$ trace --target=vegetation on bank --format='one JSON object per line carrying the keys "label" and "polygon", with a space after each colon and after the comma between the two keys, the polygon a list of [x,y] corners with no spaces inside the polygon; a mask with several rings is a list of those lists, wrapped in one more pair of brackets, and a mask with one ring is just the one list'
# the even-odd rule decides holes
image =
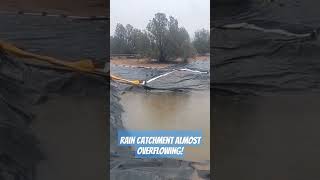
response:
{"label": "vegetation on bank", "polygon": [[164,13],[157,13],[153,19],[149,21],[146,29],[142,30],[135,28],[128,23],[125,27],[121,24],[117,24],[114,35],[110,37],[110,48],[111,54],[138,54],[142,57],[147,57],[156,59],[160,62],[175,60],[178,58],[182,58],[185,60],[197,54],[205,54],[210,52],[210,35],[208,30],[202,29],[196,32],[192,41],[187,31],[184,27],[179,27],[178,20],[171,16],[167,17]]}

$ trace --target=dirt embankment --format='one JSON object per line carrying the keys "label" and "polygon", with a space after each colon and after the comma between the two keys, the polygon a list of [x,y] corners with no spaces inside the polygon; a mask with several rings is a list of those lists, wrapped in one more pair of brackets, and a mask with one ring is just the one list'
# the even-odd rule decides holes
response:
{"label": "dirt embankment", "polygon": [[52,14],[63,14],[67,15],[88,16],[107,16],[107,1],[103,0],[77,0],[76,3],[74,1],[56,0],[2,0],[1,3],[0,11],[14,11],[37,12],[46,12]]}
{"label": "dirt embankment", "polygon": [[[166,68],[174,64],[177,64],[182,63],[184,62],[180,59],[175,60],[177,61],[169,62],[165,62],[161,63],[156,61],[157,60],[153,60],[146,58],[139,58],[141,59],[135,58],[116,57],[112,57],[110,60],[110,63],[115,65],[128,66],[134,67],[153,68]],[[199,61],[207,60],[211,57],[207,56],[195,56],[197,57],[188,60],[188,62]]]}

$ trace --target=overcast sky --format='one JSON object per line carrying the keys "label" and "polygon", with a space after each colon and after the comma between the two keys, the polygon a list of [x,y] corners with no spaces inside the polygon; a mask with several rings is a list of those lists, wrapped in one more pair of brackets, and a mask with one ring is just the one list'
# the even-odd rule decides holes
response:
{"label": "overcast sky", "polygon": [[110,30],[111,34],[113,34],[117,23],[120,23],[124,25],[129,24],[136,28],[145,29],[149,21],[153,18],[156,13],[160,12],[164,13],[168,16],[172,16],[178,19],[179,25],[185,27],[189,33],[190,36],[193,37],[194,32],[199,29],[204,28],[209,30],[210,26],[210,0],[111,0],[110,15]]}

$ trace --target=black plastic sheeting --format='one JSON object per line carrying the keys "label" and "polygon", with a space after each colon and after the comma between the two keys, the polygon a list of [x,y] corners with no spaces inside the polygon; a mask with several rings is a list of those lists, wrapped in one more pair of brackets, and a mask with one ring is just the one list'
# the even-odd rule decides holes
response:
{"label": "black plastic sheeting", "polygon": [[[146,84],[145,87],[134,87],[130,85],[120,84],[119,83],[115,84],[120,90],[130,90],[139,91],[143,90],[174,91],[195,91],[208,90],[210,85],[210,59],[208,56],[208,59],[203,61],[195,61],[191,63],[187,64],[182,64],[172,65],[166,68],[162,69],[143,68],[137,67],[128,67],[116,65],[111,65],[111,73],[126,79],[133,80],[142,80],[146,81],[159,76],[165,75]],[[179,71],[179,69],[187,69],[191,71]],[[171,74],[164,75],[169,72]]]}
{"label": "black plastic sheeting", "polygon": [[105,79],[69,72],[62,72],[51,70],[32,67],[24,64],[20,61],[1,53],[0,58],[0,107],[0,125],[1,131],[0,135],[1,143],[0,148],[2,179],[8,179],[19,176],[19,179],[32,179],[34,174],[34,168],[45,156],[39,147],[39,143],[34,136],[30,128],[30,124],[35,117],[30,108],[34,105],[42,103],[52,95],[57,94],[61,96],[75,95],[82,96],[105,95],[105,90],[107,86]]}
{"label": "black plastic sheeting", "polygon": [[214,174],[217,179],[239,179],[243,180],[270,179],[319,179],[319,170],[317,164],[319,160],[318,150],[320,146],[318,140],[320,136],[318,128],[319,111],[320,69],[319,63],[320,55],[320,44],[318,39],[320,20],[319,1],[311,0],[252,0],[235,4],[219,4],[211,10],[214,16],[211,20],[211,31],[212,73],[211,86],[214,98],[212,105],[214,114],[215,155],[214,160],[216,165]]}
{"label": "black plastic sheeting", "polygon": [[318,38],[320,22],[320,12],[318,9],[319,2],[310,0],[280,0],[266,1],[254,0],[250,2],[246,2],[235,5],[230,4],[226,5],[218,5],[213,8],[213,14],[211,34],[212,38],[212,66],[213,64],[212,85],[216,94],[226,94],[263,95],[286,94],[319,93],[320,77],[319,69],[320,45]]}
{"label": "black plastic sheeting", "polygon": [[75,20],[66,18],[25,15],[10,15],[0,14],[0,20],[1,24],[0,29],[0,41],[7,41],[14,44],[20,48],[22,48],[27,51],[68,60],[69,61],[87,58],[93,59],[104,64],[107,58],[108,49],[107,44],[108,34],[107,21],[79,20]]}
{"label": "black plastic sheeting", "polygon": [[[7,180],[15,179],[24,180],[34,179],[36,175],[36,167],[41,160],[45,159],[47,155],[43,151],[40,147],[41,145],[31,129],[31,124],[36,115],[32,110],[32,106],[44,104],[48,99],[58,96],[72,96],[85,97],[97,96],[106,97],[108,88],[106,78],[72,72],[24,64],[21,60],[8,55],[4,52],[0,52],[0,179]],[[28,51],[67,60],[76,60],[86,58],[93,58],[96,63],[104,64],[106,59],[107,39],[106,33],[107,29],[106,22],[97,21],[73,21],[69,19],[49,17],[18,15],[0,15],[1,24],[0,29],[0,40],[12,43]]]}

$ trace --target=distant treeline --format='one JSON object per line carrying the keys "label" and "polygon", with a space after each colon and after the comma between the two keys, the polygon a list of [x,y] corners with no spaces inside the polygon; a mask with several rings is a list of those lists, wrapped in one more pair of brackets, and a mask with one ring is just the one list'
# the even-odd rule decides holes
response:
{"label": "distant treeline", "polygon": [[143,57],[148,57],[156,59],[159,61],[165,61],[174,60],[178,58],[182,58],[185,60],[197,54],[204,54],[209,53],[210,49],[210,35],[208,30],[202,29],[196,32],[193,41],[191,41],[188,33],[184,27],[179,27],[177,19],[171,16],[170,15],[169,20],[164,13],[157,13],[154,18],[150,20],[145,30],[141,30],[136,28],[129,24],[125,26],[121,24],[117,24],[114,35],[110,37],[110,48],[111,54],[138,54]]}

